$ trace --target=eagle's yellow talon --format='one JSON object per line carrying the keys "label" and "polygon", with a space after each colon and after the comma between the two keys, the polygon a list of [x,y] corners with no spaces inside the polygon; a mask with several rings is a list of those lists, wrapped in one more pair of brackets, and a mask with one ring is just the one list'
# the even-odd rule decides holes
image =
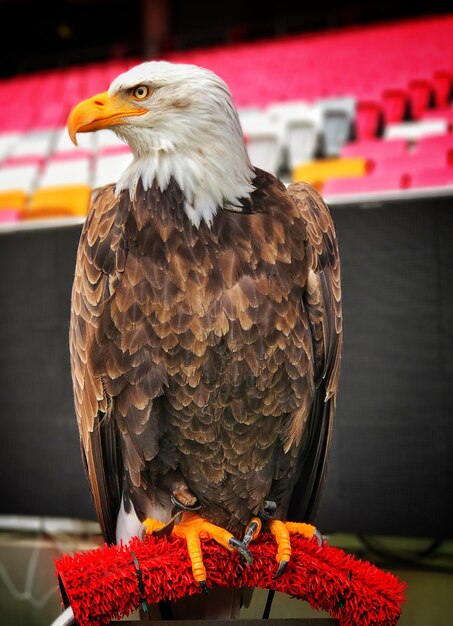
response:
{"label": "eagle's yellow talon", "polygon": [[283,561],[289,562],[291,555],[291,547],[289,531],[284,522],[277,520],[269,520],[269,527],[271,532],[274,537],[277,544],[277,553],[276,558],[279,563]]}
{"label": "eagle's yellow talon", "polygon": [[203,563],[200,538],[214,539],[218,543],[230,551],[239,551],[246,559],[250,563],[252,558],[247,548],[228,531],[220,527],[215,525],[196,514],[191,512],[186,511],[182,513],[181,522],[175,525],[172,532],[175,536],[186,539],[188,551],[192,566],[192,571],[195,579],[204,589],[206,578],[206,570]]}
{"label": "eagle's yellow talon", "polygon": [[297,533],[302,535],[307,538],[311,538],[315,535],[317,531],[316,527],[310,524],[294,522],[285,522],[286,527],[290,533]]}
{"label": "eagle's yellow talon", "polygon": [[319,533],[315,526],[305,523],[287,522],[285,523],[279,520],[269,520],[269,526],[270,530],[277,544],[277,553],[276,557],[279,567],[276,577],[280,576],[284,572],[291,557],[291,548],[290,533],[294,534],[298,533],[309,539],[316,537],[319,544]]}

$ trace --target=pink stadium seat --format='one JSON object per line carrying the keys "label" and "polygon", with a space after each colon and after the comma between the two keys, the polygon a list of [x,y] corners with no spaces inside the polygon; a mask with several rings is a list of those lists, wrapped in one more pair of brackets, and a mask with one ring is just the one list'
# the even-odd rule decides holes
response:
{"label": "pink stadium seat", "polygon": [[437,152],[441,154],[446,154],[448,162],[451,160],[451,156],[450,152],[453,152],[453,133],[450,133],[442,135],[430,135],[419,138],[416,144],[415,149],[416,154],[423,154]]}
{"label": "pink stadium seat", "polygon": [[103,147],[99,149],[98,154],[103,156],[120,155],[131,155],[132,151],[128,145],[124,144],[125,145],[109,146]]}
{"label": "pink stadium seat", "polygon": [[323,196],[373,192],[382,191],[399,190],[407,187],[409,183],[408,177],[399,172],[395,172],[391,174],[379,175],[373,174],[365,177],[347,178],[333,178],[325,182],[322,190]]}
{"label": "pink stadium seat", "polygon": [[21,212],[15,209],[0,209],[0,224],[13,223],[19,221],[21,217]]}
{"label": "pink stadium seat", "polygon": [[453,167],[446,167],[442,168],[431,168],[414,172],[410,177],[410,187],[434,187],[453,186]]}
{"label": "pink stadium seat", "polygon": [[62,151],[54,151],[51,155],[47,162],[51,161],[65,161],[83,159],[89,159],[93,156],[93,152],[85,148],[79,147],[74,150]]}
{"label": "pink stadium seat", "polygon": [[447,127],[451,132],[453,129],[453,107],[447,107],[449,108],[429,109],[423,114],[422,120],[443,120],[447,123]]}
{"label": "pink stadium seat", "polygon": [[2,169],[7,168],[14,167],[21,167],[32,166],[37,168],[35,169],[40,169],[43,165],[45,161],[45,157],[37,155],[32,155],[28,156],[11,156],[5,159],[2,163]]}
{"label": "pink stadium seat", "polygon": [[426,150],[426,151],[410,153],[404,156],[392,156],[379,158],[375,158],[372,162],[371,170],[372,174],[381,175],[391,175],[396,172],[396,173],[412,175],[414,172],[422,171],[428,167],[433,168],[443,168],[448,166],[448,157],[447,153],[443,153],[436,150]]}
{"label": "pink stadium seat", "polygon": [[352,142],[344,145],[342,149],[341,156],[346,157],[358,156],[372,160],[381,158],[403,156],[407,154],[408,150],[408,145],[406,140],[402,139],[391,139],[387,140],[383,139],[371,139],[367,140]]}
{"label": "pink stadium seat", "polygon": [[64,102],[58,101],[56,102],[48,101],[38,108],[37,109],[34,123],[36,128],[40,128],[44,129],[51,128],[58,128],[65,124],[67,117],[67,107]]}

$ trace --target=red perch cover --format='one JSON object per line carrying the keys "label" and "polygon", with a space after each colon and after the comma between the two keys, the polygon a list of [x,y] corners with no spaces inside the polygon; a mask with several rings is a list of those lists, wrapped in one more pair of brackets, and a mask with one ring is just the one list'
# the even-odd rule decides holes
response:
{"label": "red perch cover", "polygon": [[[238,554],[229,552],[211,540],[201,540],[208,586],[249,587],[272,589],[306,601],[316,610],[324,610],[342,626],[392,626],[398,622],[404,600],[405,584],[392,574],[324,542],[320,547],[316,539],[308,539],[297,533],[291,535],[292,557],[285,573],[278,579],[273,578],[277,569],[275,543],[270,533],[262,533],[250,546],[254,561],[250,567],[243,566]],[[64,555],[56,561],[56,569],[64,604],[69,603],[80,626],[100,626],[128,615],[144,602],[155,604],[162,600],[174,601],[202,591],[194,580],[185,541],[172,536],[160,538],[149,535],[142,541],[135,537],[126,545],[105,546],[71,555]]]}

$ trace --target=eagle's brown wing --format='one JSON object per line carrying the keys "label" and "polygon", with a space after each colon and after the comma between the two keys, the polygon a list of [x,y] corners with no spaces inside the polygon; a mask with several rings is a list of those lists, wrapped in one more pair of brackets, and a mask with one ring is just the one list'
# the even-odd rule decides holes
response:
{"label": "eagle's brown wing", "polygon": [[288,186],[288,192],[306,222],[307,232],[307,250],[310,260],[304,304],[308,313],[314,345],[314,360],[315,390],[311,412],[307,421],[304,442],[299,454],[298,463],[299,479],[294,490],[288,513],[288,519],[308,521],[312,520],[316,512],[326,472],[327,459],[331,440],[332,430],[339,379],[342,342],[342,316],[339,249],[334,226],[330,212],[320,196],[311,186],[303,183],[295,183]]}
{"label": "eagle's brown wing", "polygon": [[104,309],[109,306],[110,295],[115,288],[116,275],[123,270],[125,259],[120,223],[122,218],[112,186],[102,190],[97,197],[83,228],[78,249],[71,303],[70,338],[71,367],[75,407],[80,436],[82,455],[99,521],[105,538],[110,544],[115,541],[116,518],[121,501],[122,467],[121,457],[117,450],[118,444],[115,424],[109,417],[109,400],[102,380],[93,370],[92,351]]}

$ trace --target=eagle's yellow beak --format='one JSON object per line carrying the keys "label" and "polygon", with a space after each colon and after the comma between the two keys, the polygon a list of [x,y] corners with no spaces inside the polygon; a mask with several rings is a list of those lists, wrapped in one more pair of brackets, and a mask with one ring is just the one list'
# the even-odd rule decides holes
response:
{"label": "eagle's yellow beak", "polygon": [[107,92],[103,92],[81,102],[74,107],[69,116],[67,124],[69,135],[74,144],[77,145],[76,133],[81,132],[88,132],[97,130],[124,123],[124,118],[142,115],[147,113],[147,109],[125,101],[125,98],[119,95],[109,96]]}

